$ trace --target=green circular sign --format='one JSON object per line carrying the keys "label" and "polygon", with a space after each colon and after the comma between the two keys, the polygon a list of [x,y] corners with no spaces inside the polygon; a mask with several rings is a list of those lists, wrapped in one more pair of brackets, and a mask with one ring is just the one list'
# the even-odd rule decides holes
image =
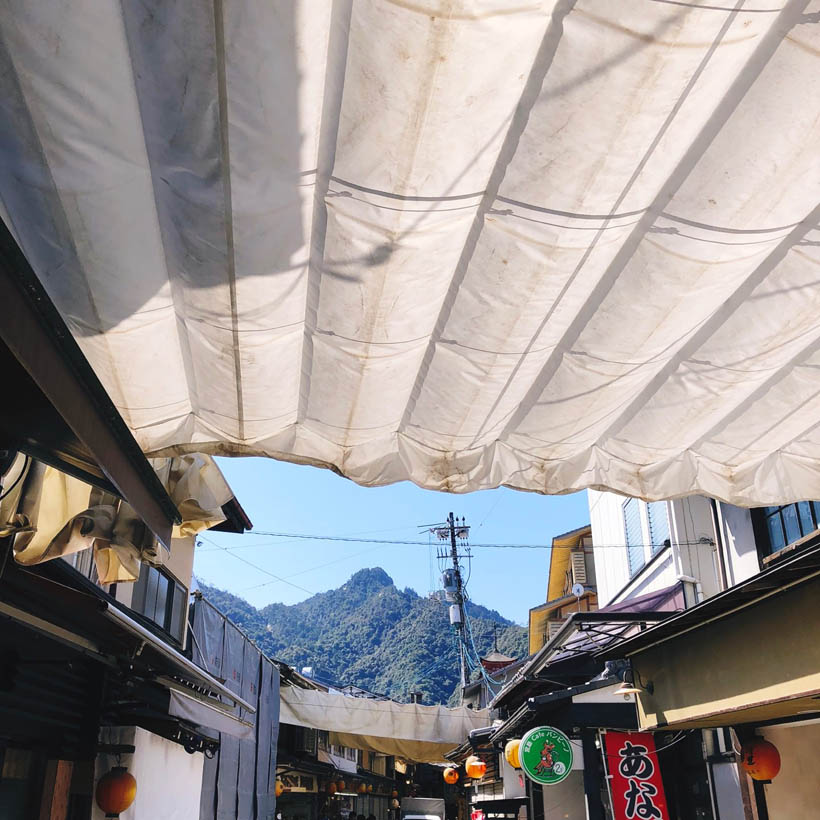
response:
{"label": "green circular sign", "polygon": [[569,775],[573,760],[573,752],[569,738],[560,730],[550,727],[536,727],[525,734],[520,742],[519,753],[521,766],[526,775],[534,782],[544,785],[553,785],[561,782]]}

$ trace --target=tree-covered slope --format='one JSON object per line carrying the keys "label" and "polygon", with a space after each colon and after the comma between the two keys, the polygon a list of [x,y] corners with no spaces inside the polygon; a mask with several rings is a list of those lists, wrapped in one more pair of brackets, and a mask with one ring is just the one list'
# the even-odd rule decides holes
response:
{"label": "tree-covered slope", "polygon": [[[202,594],[253,638],[265,653],[300,669],[310,665],[317,676],[343,685],[354,684],[404,701],[413,688],[423,693],[425,703],[446,703],[454,691],[458,680],[458,665],[455,640],[445,604],[435,598],[421,597],[411,589],[399,590],[382,568],[371,568],[358,571],[340,588],[315,595],[295,605],[272,604],[259,610],[237,596],[203,584]],[[477,651],[484,655],[493,649],[493,624],[497,624],[498,650],[517,659],[526,653],[527,637],[525,629],[511,623],[494,611],[470,602],[467,607]]]}

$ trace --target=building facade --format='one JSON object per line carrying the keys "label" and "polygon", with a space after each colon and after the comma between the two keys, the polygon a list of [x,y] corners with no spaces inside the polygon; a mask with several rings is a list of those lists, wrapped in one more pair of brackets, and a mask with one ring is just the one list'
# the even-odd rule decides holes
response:
{"label": "building facade", "polygon": [[[639,727],[660,734],[678,733],[699,739],[711,804],[707,809],[718,819],[812,816],[820,795],[820,782],[805,773],[805,759],[816,738],[817,698],[820,693],[820,661],[811,639],[820,537],[820,505],[811,501],[748,510],[700,497],[650,504],[612,494],[590,492],[590,507],[599,579],[605,579],[602,599],[621,601],[636,593],[663,589],[676,582],[685,593],[679,611],[661,623],[631,635],[605,653],[605,657],[626,661],[637,689]],[[765,780],[750,778],[742,763],[760,739],[774,744],[780,759],[780,772]],[[665,508],[669,544],[659,545],[651,526]],[[693,782],[701,780],[695,754],[690,761]]]}

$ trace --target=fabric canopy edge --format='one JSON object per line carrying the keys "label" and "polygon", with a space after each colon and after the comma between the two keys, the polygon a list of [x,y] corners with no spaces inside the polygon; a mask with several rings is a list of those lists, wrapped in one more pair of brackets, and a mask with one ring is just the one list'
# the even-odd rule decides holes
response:
{"label": "fabric canopy edge", "polygon": [[[637,464],[618,457],[595,446],[566,460],[536,459],[502,441],[460,452],[436,451],[401,432],[390,435],[398,445],[387,458],[380,455],[380,445],[368,441],[348,448],[326,440],[304,426],[295,424],[265,440],[251,444],[223,441],[200,441],[181,443],[146,452],[148,459],[168,458],[194,454],[222,457],[265,457],[284,462],[327,469],[364,487],[380,487],[408,480],[423,489],[458,494],[501,487],[545,495],[562,495],[588,490],[610,492],[647,501],[671,500],[700,494],[728,504],[748,508],[807,500],[808,496],[786,481],[786,473],[778,466],[784,457],[794,461],[796,471],[811,477],[799,483],[801,487],[820,485],[820,468],[810,460],[791,454],[773,452],[730,470],[726,466],[688,450],[649,464]],[[290,452],[282,447],[295,436],[314,449],[338,449],[338,462],[306,452]],[[489,461],[480,457],[489,450],[496,451]],[[760,472],[766,472],[767,479],[759,481]],[[366,456],[369,449],[376,455],[372,459]]]}
{"label": "fabric canopy edge", "polygon": [[456,748],[458,744],[403,740],[394,738],[334,732],[329,732],[329,739],[331,744],[397,757],[417,763],[446,763],[446,753]]}

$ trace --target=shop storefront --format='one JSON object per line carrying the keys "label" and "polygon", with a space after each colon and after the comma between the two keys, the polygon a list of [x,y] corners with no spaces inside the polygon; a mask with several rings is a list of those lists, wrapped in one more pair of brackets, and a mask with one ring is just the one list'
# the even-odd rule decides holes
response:
{"label": "shop storefront", "polygon": [[[820,735],[820,648],[808,623],[820,593],[820,546],[812,546],[709,600],[627,640],[609,652],[629,659],[637,692],[638,716],[642,730],[713,735],[724,739],[710,761],[716,803],[722,802],[720,784],[728,779],[714,768],[739,759],[746,772],[737,785],[726,785],[735,792],[735,803],[754,801],[758,817],[812,817],[820,798],[820,783],[807,766]],[[754,775],[755,754],[743,754],[762,739],[774,747],[764,746],[775,762],[761,775]]]}

